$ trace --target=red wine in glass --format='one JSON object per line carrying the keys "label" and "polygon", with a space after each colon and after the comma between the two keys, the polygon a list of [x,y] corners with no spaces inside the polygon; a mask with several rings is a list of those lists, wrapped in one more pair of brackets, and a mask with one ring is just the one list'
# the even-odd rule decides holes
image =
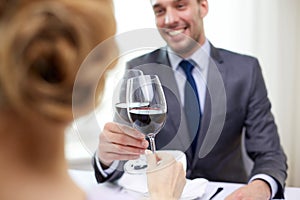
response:
{"label": "red wine in glass", "polygon": [[[127,108],[128,116],[130,120],[133,127],[142,133],[149,138],[151,150],[155,153],[156,149],[155,142],[155,136],[161,129],[164,125],[166,120],[167,107],[165,98],[161,83],[157,75],[143,75],[142,76],[136,77],[129,79],[127,83],[126,98],[127,105],[129,105]],[[124,166],[125,171],[132,174],[137,174],[145,172],[146,160],[141,155],[140,159],[127,161]]]}
{"label": "red wine in glass", "polygon": [[162,128],[164,123],[165,123],[166,113],[163,109],[147,107],[133,107],[135,108],[130,108],[129,112],[133,127],[140,131],[140,132],[145,134],[147,137],[150,133],[151,134],[157,133]]}

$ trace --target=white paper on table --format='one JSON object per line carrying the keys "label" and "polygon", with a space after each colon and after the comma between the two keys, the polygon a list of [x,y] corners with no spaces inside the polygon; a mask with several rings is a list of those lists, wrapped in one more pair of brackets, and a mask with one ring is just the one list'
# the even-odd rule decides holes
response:
{"label": "white paper on table", "polygon": [[[126,172],[118,182],[119,185],[125,189],[136,192],[141,193],[145,196],[148,196],[147,178],[145,174],[138,175],[134,175],[126,174]],[[198,197],[202,197],[205,192],[208,181],[209,180],[207,180],[203,178],[197,178],[192,180],[188,179],[187,180],[186,184],[181,197],[180,199],[183,200],[188,200],[193,199]]]}

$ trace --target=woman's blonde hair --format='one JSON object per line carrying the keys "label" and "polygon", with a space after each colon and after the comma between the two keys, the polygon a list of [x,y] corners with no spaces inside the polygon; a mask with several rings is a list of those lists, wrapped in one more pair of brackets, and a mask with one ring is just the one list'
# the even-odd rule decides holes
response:
{"label": "woman's blonde hair", "polygon": [[[21,114],[27,115],[32,114],[36,114],[62,122],[67,122],[72,120],[72,99],[73,87],[76,75],[82,63],[94,47],[114,34],[116,29],[111,0],[52,0],[48,1],[40,0],[22,0],[4,1],[0,0],[0,104],[0,108],[8,107]],[[76,104],[83,110],[92,109],[84,102],[93,98],[92,90],[94,81],[84,83],[81,81],[83,87],[78,87],[77,98],[81,102]],[[96,96],[101,95],[104,85],[105,69],[109,66],[101,66],[97,65],[98,70],[103,70],[102,76],[99,80],[97,87],[98,92]],[[117,51],[114,47],[106,51]],[[96,77],[86,77],[87,80]]]}

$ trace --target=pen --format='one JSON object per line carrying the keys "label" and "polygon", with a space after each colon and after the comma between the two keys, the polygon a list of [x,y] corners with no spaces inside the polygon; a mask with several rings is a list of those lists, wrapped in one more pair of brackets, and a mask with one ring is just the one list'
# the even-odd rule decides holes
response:
{"label": "pen", "polygon": [[210,200],[211,200],[218,194],[223,190],[223,187],[218,187],[216,191],[209,199]]}

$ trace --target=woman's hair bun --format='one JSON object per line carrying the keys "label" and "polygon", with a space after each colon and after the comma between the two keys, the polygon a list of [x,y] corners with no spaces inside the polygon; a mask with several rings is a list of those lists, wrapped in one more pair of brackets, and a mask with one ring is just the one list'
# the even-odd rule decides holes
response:
{"label": "woman's hair bun", "polygon": [[[86,57],[95,46],[115,33],[115,23],[112,8],[109,1],[78,1],[74,0],[70,1],[56,1],[34,1],[34,3],[23,4],[18,10],[8,12],[4,14],[3,19],[0,23],[1,42],[0,61],[0,92],[3,100],[2,104],[8,105],[21,113],[37,113],[50,118],[60,121],[70,121],[72,118],[72,99],[73,87],[76,76],[80,66]],[[82,87],[85,90],[76,94],[85,95],[94,86],[87,83]],[[81,98],[81,105],[85,105],[84,100],[86,96]],[[105,81],[101,77],[99,84],[102,85]],[[102,66],[103,70],[107,66]]]}

